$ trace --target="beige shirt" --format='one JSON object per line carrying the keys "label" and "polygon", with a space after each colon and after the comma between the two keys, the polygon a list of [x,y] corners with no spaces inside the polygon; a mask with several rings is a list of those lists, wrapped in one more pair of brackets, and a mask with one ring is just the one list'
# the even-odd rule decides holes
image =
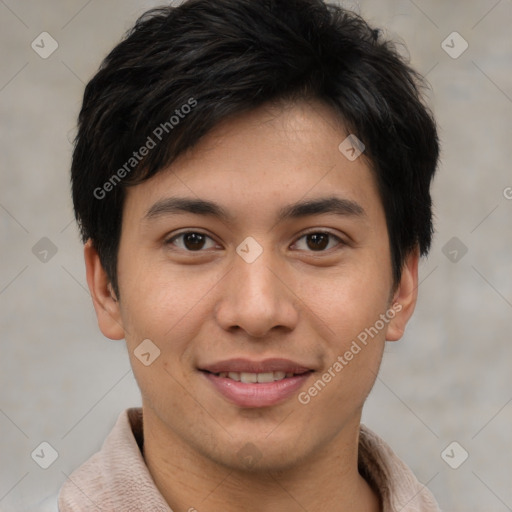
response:
{"label": "beige shirt", "polygon": [[[142,439],[142,409],[135,408],[122,411],[113,429],[106,439],[101,449],[70,475],[61,488],[58,500],[59,512],[173,512],[170,508],[154,484],[141,453]],[[361,425],[359,445],[359,470],[381,498],[383,512],[441,512],[429,490],[418,481],[410,470],[393,452],[389,446],[365,426]]]}

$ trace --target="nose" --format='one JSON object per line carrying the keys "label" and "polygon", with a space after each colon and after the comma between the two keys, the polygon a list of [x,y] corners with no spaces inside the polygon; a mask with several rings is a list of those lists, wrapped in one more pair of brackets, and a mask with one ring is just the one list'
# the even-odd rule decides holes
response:
{"label": "nose", "polygon": [[281,268],[269,250],[262,253],[258,259],[250,264],[236,254],[233,266],[224,279],[220,297],[215,309],[216,320],[222,328],[228,331],[242,330],[249,336],[253,338],[261,338],[269,335],[272,330],[276,331],[280,330],[289,331],[294,330],[300,315],[296,307],[297,299]]}

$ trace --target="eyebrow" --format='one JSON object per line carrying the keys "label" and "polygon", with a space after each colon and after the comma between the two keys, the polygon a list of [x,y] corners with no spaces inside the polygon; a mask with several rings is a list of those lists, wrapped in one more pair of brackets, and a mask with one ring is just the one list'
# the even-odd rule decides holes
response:
{"label": "eyebrow", "polygon": [[[332,196],[310,200],[301,201],[285,206],[279,210],[276,219],[276,224],[287,220],[300,218],[312,215],[327,214],[333,214],[345,217],[367,217],[366,212],[360,204],[350,199]],[[217,218],[227,223],[233,223],[235,217],[222,207],[211,201],[200,199],[180,197],[172,197],[158,201],[149,208],[143,218],[144,221],[150,221],[159,217],[184,213],[189,213]]]}

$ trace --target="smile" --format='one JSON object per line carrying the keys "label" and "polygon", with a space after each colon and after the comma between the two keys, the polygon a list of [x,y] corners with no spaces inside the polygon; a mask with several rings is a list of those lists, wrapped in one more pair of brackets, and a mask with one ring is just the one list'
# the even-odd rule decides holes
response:
{"label": "smile", "polygon": [[223,378],[227,378],[238,382],[247,383],[267,383],[271,382],[280,381],[286,378],[290,378],[297,374],[290,372],[277,371],[275,372],[255,373],[243,372],[221,372],[213,375]]}
{"label": "smile", "polygon": [[213,364],[199,370],[206,379],[208,386],[230,403],[243,408],[253,408],[274,406],[283,402],[295,395],[310,377],[313,371],[299,364],[293,363],[288,360],[273,359],[260,362],[253,362],[240,359]]}

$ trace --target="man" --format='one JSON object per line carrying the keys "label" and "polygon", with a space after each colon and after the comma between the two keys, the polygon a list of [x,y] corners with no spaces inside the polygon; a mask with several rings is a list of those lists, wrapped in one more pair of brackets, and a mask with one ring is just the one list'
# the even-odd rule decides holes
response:
{"label": "man", "polygon": [[431,494],[375,433],[360,424],[362,407],[376,379],[386,341],[399,340],[416,305],[419,257],[428,253],[432,234],[430,185],[437,166],[439,149],[435,122],[420,96],[421,79],[399,56],[392,45],[357,15],[316,0],[189,0],[177,7],[166,7],[145,13],[105,60],[85,91],[72,163],[73,201],[83,240],[88,283],[102,333],[110,339],[125,339],[142,398],[142,408],[123,412],[101,450],[74,472],[60,491],[60,511],[330,511],[439,511]]}

